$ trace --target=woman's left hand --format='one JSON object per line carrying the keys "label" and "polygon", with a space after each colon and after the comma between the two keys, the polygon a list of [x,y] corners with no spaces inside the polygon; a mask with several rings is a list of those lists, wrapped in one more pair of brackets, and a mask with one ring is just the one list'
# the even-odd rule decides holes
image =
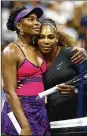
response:
{"label": "woman's left hand", "polygon": [[87,53],[85,49],[80,47],[73,47],[72,53],[71,62],[75,64],[79,64],[83,62],[87,59]]}
{"label": "woman's left hand", "polygon": [[57,89],[61,95],[68,95],[72,93],[74,93],[74,86],[64,84],[63,82],[62,84],[56,85]]}
{"label": "woman's left hand", "polygon": [[16,89],[21,89],[23,85],[23,83],[22,85],[20,81],[21,80],[17,81],[17,85]]}

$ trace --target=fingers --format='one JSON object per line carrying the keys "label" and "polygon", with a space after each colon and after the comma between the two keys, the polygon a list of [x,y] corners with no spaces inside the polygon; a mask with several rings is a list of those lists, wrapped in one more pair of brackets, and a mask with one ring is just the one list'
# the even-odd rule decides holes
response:
{"label": "fingers", "polygon": [[63,95],[67,94],[74,93],[74,86],[62,84],[58,85],[57,86],[57,90],[58,90],[60,94],[65,94]]}
{"label": "fingers", "polygon": [[18,80],[17,83],[20,83],[22,81]]}
{"label": "fingers", "polygon": [[75,64],[80,64],[85,61],[85,58],[83,56],[79,55],[74,59],[70,61]]}
{"label": "fingers", "polygon": [[78,46],[74,47],[73,46],[72,52],[81,51],[79,52],[85,53],[83,54],[87,56],[86,51],[84,48],[80,47],[76,47]]}
{"label": "fingers", "polygon": [[47,104],[47,96],[45,96],[45,104]]}
{"label": "fingers", "polygon": [[58,92],[62,95],[69,95],[71,93],[69,92],[60,91]]}
{"label": "fingers", "polygon": [[21,84],[17,85],[18,90],[19,89],[23,87],[22,86],[24,85]]}
{"label": "fingers", "polygon": [[77,57],[81,55],[81,56],[83,55],[79,52],[76,52],[71,58],[72,61],[74,61]]}
{"label": "fingers", "polygon": [[[72,52],[73,53],[74,51],[74,54],[71,58],[71,62],[77,64],[79,64],[83,62],[87,59],[87,56],[86,51],[81,48],[80,49],[78,48],[79,49],[78,51],[75,47]],[[75,51],[76,51],[76,52],[75,53]]]}
{"label": "fingers", "polygon": [[64,84],[57,85],[57,88],[68,89],[73,89],[73,86],[71,85],[67,85],[63,83]]}
{"label": "fingers", "polygon": [[20,81],[21,80],[17,81],[17,87],[18,89],[22,88],[23,85],[22,85]]}

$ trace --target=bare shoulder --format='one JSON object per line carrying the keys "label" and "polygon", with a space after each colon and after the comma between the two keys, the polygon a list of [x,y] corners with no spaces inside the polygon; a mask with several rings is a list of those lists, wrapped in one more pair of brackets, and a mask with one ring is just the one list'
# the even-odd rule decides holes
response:
{"label": "bare shoulder", "polygon": [[16,59],[16,58],[18,54],[18,50],[16,44],[13,42],[11,43],[3,50],[2,55],[3,58],[12,59]]}

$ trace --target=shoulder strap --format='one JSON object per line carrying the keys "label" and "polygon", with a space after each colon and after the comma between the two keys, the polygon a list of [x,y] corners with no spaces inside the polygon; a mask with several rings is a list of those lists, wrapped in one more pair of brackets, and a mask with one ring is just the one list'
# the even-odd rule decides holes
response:
{"label": "shoulder strap", "polygon": [[23,54],[26,59],[26,55],[25,54],[19,45],[15,40],[14,43],[16,43],[16,44],[19,48]]}

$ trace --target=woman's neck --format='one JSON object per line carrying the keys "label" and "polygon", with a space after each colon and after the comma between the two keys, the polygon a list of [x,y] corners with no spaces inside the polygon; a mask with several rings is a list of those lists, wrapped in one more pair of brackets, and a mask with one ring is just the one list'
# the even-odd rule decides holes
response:
{"label": "woman's neck", "polygon": [[32,42],[32,38],[31,38],[28,36],[20,36],[19,35],[18,40],[22,45],[26,47],[27,46],[33,46]]}

